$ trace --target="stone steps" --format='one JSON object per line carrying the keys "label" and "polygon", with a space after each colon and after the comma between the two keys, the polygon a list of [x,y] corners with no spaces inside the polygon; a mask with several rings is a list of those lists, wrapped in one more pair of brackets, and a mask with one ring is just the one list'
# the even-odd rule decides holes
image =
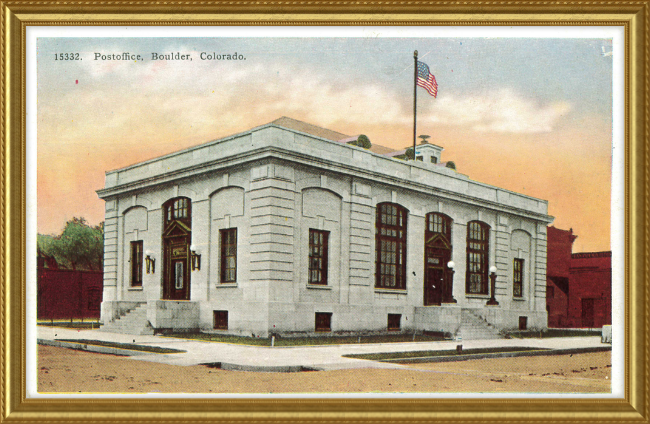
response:
{"label": "stone steps", "polygon": [[503,338],[499,330],[474,313],[471,309],[461,309],[461,325],[456,335],[463,340],[477,340],[498,339]]}
{"label": "stone steps", "polygon": [[154,330],[147,318],[146,304],[141,304],[113,321],[101,326],[99,330],[108,332],[139,335],[154,335]]}

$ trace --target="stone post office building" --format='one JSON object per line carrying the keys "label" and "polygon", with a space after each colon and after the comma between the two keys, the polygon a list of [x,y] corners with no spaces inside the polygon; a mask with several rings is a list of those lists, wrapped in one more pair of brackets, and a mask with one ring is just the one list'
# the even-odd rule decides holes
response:
{"label": "stone post office building", "polygon": [[106,186],[97,192],[105,202],[105,247],[102,322],[118,331],[199,330],[252,336],[333,334],[396,331],[438,331],[458,334],[465,322],[479,319],[499,330],[546,327],[546,228],[551,221],[545,201],[474,181],[441,161],[442,148],[430,143],[417,146],[418,161],[396,159],[397,152],[375,145],[368,150],[349,143],[353,137],[284,117],[245,132],[106,173]]}

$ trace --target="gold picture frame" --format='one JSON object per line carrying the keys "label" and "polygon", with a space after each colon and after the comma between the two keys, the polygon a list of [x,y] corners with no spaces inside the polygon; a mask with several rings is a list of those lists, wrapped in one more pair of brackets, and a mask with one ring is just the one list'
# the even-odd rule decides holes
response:
{"label": "gold picture frame", "polygon": [[[219,421],[328,421],[421,422],[444,421],[648,421],[647,314],[648,242],[646,223],[648,215],[648,105],[650,17],[648,1],[544,2],[431,2],[409,1],[383,2],[317,1],[229,1],[217,2],[171,1],[167,2],[121,1],[3,1],[2,7],[2,137],[0,190],[4,207],[0,211],[0,224],[3,234],[0,246],[2,264],[0,316],[2,320],[0,388],[2,393],[0,421],[40,422],[71,421],[89,422],[110,421]],[[47,25],[190,25],[196,25],[519,25],[603,25],[624,27],[625,35],[625,251],[625,399],[536,398],[486,399],[339,398],[257,399],[230,398],[226,399],[26,399],[25,331],[26,269],[26,27]]]}

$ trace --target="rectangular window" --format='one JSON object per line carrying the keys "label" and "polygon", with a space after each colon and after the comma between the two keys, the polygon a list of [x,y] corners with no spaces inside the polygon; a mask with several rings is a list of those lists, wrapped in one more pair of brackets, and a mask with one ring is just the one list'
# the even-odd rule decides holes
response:
{"label": "rectangular window", "polygon": [[178,290],[182,290],[184,285],[184,262],[182,261],[176,261],[174,264],[174,273],[175,289]]}
{"label": "rectangular window", "polygon": [[221,283],[236,282],[237,244],[237,228],[232,228],[230,229],[220,230],[221,260]]}
{"label": "rectangular window", "polygon": [[401,314],[388,314],[388,323],[387,327],[388,331],[396,331],[400,330],[401,322]]}
{"label": "rectangular window", "polygon": [[513,266],[513,297],[523,297],[523,290],[524,268],[524,259],[515,258]]}
{"label": "rectangular window", "polygon": [[332,313],[317,312],[315,315],[315,330],[318,332],[331,332],[331,321]]}
{"label": "rectangular window", "polygon": [[131,249],[130,253],[131,273],[131,287],[142,287],[143,267],[143,241],[132,241],[130,244]]}
{"label": "rectangular window", "polygon": [[328,255],[328,240],[329,232],[311,229],[309,231],[309,261],[308,280],[309,284],[314,284],[327,285]]}
{"label": "rectangular window", "polygon": [[174,204],[174,218],[187,218],[188,216],[188,200],[184,198],[183,198],[176,200]]}
{"label": "rectangular window", "polygon": [[221,330],[227,330],[228,328],[228,311],[213,311],[214,315],[214,329]]}

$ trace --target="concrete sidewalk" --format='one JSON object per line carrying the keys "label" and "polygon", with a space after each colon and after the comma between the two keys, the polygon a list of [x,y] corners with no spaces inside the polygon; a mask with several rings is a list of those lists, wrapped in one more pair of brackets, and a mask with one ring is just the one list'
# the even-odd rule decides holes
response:
{"label": "concrete sidewalk", "polygon": [[140,336],[96,331],[37,326],[37,336],[39,340],[83,339],[171,348],[187,351],[185,353],[163,354],[139,354],[128,359],[148,361],[185,366],[212,363],[220,363],[224,369],[233,369],[263,371],[291,371],[303,368],[326,370],[357,368],[404,368],[404,365],[349,358],[341,356],[348,354],[396,352],[427,350],[454,350],[458,344],[462,343],[463,349],[509,347],[521,347],[558,350],[563,349],[583,350],[609,346],[601,343],[600,337],[576,337],[533,339],[508,339],[429,342],[369,344],[352,344],[313,346],[279,347],[250,346],[224,343],[190,340],[160,336]]}

